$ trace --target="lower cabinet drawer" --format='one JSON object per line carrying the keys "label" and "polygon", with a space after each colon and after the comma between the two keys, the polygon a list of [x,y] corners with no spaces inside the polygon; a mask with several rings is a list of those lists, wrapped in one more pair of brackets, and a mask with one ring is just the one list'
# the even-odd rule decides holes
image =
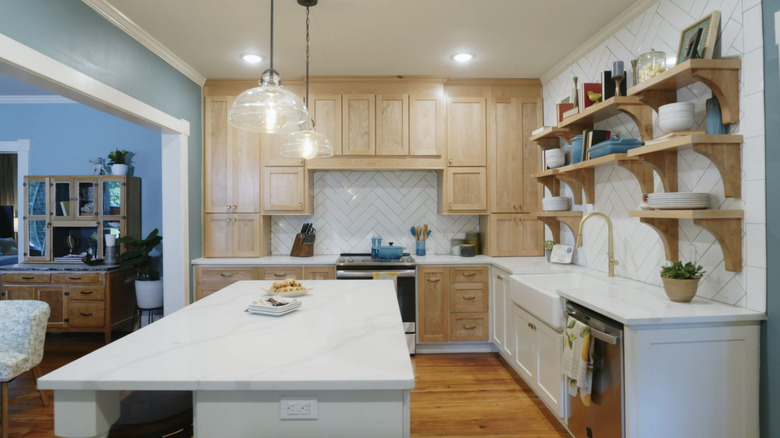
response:
{"label": "lower cabinet drawer", "polygon": [[280,266],[278,267],[260,267],[258,276],[260,280],[283,280],[287,278],[291,278],[299,280],[303,277],[302,266]]}
{"label": "lower cabinet drawer", "polygon": [[57,284],[88,283],[102,283],[103,279],[101,278],[101,274],[95,273],[58,273],[51,276],[53,284]]}
{"label": "lower cabinet drawer", "polygon": [[450,317],[450,341],[488,341],[489,335],[488,313],[453,313]]}
{"label": "lower cabinet drawer", "polygon": [[68,306],[68,327],[73,328],[100,328],[104,327],[105,306],[104,302],[70,302]]}
{"label": "lower cabinet drawer", "polygon": [[31,273],[14,273],[8,272],[3,274],[3,282],[6,284],[14,284],[37,283],[49,283],[51,280],[51,274]]}
{"label": "lower cabinet drawer", "polygon": [[452,283],[450,293],[450,312],[487,312],[489,307],[488,283]]}
{"label": "lower cabinet drawer", "polygon": [[230,285],[230,283],[207,283],[203,284],[199,282],[196,286],[196,300],[199,300],[220,290]]}
{"label": "lower cabinet drawer", "polygon": [[255,268],[251,267],[246,268],[238,267],[197,267],[197,281],[204,283],[226,283],[244,280],[255,280]]}
{"label": "lower cabinet drawer", "polygon": [[69,300],[73,301],[74,300],[104,300],[104,285],[85,285],[83,286],[69,286]]}

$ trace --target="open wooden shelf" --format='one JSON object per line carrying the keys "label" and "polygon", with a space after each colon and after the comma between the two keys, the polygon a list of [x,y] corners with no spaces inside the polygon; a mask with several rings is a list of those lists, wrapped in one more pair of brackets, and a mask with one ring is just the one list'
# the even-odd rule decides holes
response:
{"label": "open wooden shelf", "polygon": [[581,222],[582,211],[545,211],[541,212],[532,213],[532,217],[542,222],[549,227],[553,238],[552,240],[557,243],[561,243],[560,234],[560,224],[563,223],[570,229],[576,242],[579,224],[580,220]]}
{"label": "open wooden shelf", "polygon": [[679,219],[691,219],[695,224],[708,230],[714,236],[721,246],[726,270],[734,272],[741,272],[742,268],[742,220],[744,216],[744,210],[641,210],[628,212],[630,217],[639,217],[641,222],[647,224],[659,234],[664,247],[667,261],[679,260],[679,229],[678,225]]}
{"label": "open wooden shelf", "polygon": [[564,119],[558,124],[558,128],[565,128],[575,135],[579,134],[585,129],[591,129],[594,124],[620,114],[627,114],[636,124],[640,132],[641,139],[646,141],[653,138],[652,109],[635,96],[615,96],[603,102],[594,104],[582,112]]}
{"label": "open wooden shelf", "polygon": [[724,185],[724,196],[729,197],[741,197],[741,171],[740,152],[743,135],[720,135],[692,134],[671,137],[667,139],[627,151],[629,157],[639,158],[641,162],[653,168],[659,175],[667,192],[677,191],[677,151],[681,150],[692,149],[696,152],[705,156],[714,164],[719,171]]}
{"label": "open wooden shelf", "polygon": [[644,103],[650,106],[657,111],[660,106],[677,101],[676,90],[697,82],[703,83],[709,87],[720,103],[723,123],[732,124],[739,122],[739,72],[742,63],[740,59],[692,59],[679,64],[671,69],[637,85],[626,91],[629,96],[637,97]]}
{"label": "open wooden shelf", "polygon": [[553,127],[545,127],[544,131],[534,136],[530,137],[530,141],[536,142],[541,147],[544,149],[554,148],[558,148],[560,145],[559,139],[563,139],[568,143],[570,143],[572,138],[578,134],[566,129],[562,129],[557,127]]}

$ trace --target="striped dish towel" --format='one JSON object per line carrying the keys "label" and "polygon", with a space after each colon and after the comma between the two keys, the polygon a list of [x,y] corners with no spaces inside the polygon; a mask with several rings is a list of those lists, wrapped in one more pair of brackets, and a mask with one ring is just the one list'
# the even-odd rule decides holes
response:
{"label": "striped dish towel", "polygon": [[590,327],[569,316],[567,322],[564,332],[564,349],[562,359],[562,370],[564,374],[568,379],[568,391],[571,396],[576,396],[578,392],[585,406],[590,406],[590,398],[593,368],[592,355],[592,344],[591,340]]}

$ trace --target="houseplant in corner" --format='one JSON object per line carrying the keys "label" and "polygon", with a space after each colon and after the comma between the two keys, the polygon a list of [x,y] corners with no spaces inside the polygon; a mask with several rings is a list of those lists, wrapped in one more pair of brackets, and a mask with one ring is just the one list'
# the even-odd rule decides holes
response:
{"label": "houseplant in corner", "polygon": [[680,261],[675,261],[662,268],[661,275],[665,291],[670,300],[676,302],[690,302],[696,294],[699,282],[704,273],[702,266],[688,262],[684,264]]}
{"label": "houseplant in corner", "polygon": [[548,262],[550,261],[550,258],[553,246],[554,246],[555,242],[551,240],[546,240],[543,242],[543,246],[545,251],[545,256]]}
{"label": "houseplant in corner", "polygon": [[111,171],[112,175],[127,175],[129,168],[129,156],[130,152],[126,150],[122,149],[116,149],[108,154],[109,162],[108,164],[111,166]]}
{"label": "houseplant in corner", "polygon": [[135,280],[135,288],[138,307],[144,309],[159,308],[163,306],[163,285],[160,273],[153,264],[149,254],[162,240],[162,236],[158,235],[158,229],[154,229],[147,237],[141,240],[132,236],[122,236],[116,242],[126,245],[127,251],[119,255],[120,267],[124,268],[131,267],[135,269],[136,274],[129,277],[127,281]]}

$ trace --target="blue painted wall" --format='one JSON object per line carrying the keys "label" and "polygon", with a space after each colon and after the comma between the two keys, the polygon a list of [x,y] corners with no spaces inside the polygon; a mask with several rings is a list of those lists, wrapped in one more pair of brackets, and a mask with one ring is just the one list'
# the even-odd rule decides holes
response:
{"label": "blue painted wall", "polygon": [[766,181],[767,247],[767,321],[762,325],[761,396],[761,436],[767,438],[780,436],[780,349],[780,272],[777,268],[780,264],[780,229],[773,225],[780,224],[780,191],[771,189],[780,187],[780,173],[769,169],[780,169],[780,148],[776,145],[780,135],[780,78],[778,52],[775,36],[780,29],[775,29],[775,13],[780,10],[780,0],[763,0],[764,56],[765,114]]}
{"label": "blue painted wall", "polygon": [[0,0],[0,33],[11,38],[175,117],[187,120],[190,124],[188,171],[189,179],[190,259],[200,257],[202,252],[201,223],[202,129],[202,91],[200,87],[120,30],[111,24],[79,0]]}
{"label": "blue painted wall", "polygon": [[107,160],[108,153],[117,148],[125,149],[134,153],[131,160],[132,174],[142,179],[142,236],[146,235],[155,228],[162,228],[162,198],[161,185],[160,134],[81,104],[26,104],[22,105],[0,105],[0,140],[30,139],[30,175],[88,175],[93,173],[89,161],[101,156]]}

